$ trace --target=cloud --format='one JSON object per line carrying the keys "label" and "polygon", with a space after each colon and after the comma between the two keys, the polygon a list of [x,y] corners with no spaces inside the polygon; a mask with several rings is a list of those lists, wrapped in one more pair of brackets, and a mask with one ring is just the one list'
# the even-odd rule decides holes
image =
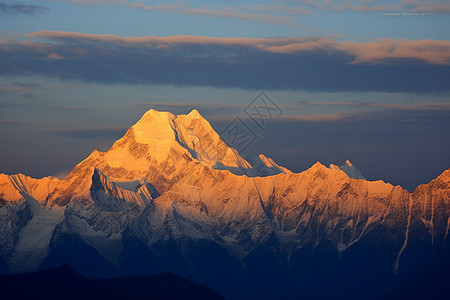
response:
{"label": "cloud", "polygon": [[[4,125],[19,126],[33,126],[33,127],[37,126],[48,125],[48,123],[42,122],[29,121],[21,120],[0,120],[0,125]],[[2,106],[0,103],[0,107]]]}
{"label": "cloud", "polygon": [[326,122],[342,120],[348,118],[354,114],[351,113],[335,113],[331,114],[311,115],[300,116],[290,115],[283,116],[283,119],[288,120],[292,120],[308,122]]}
{"label": "cloud", "polygon": [[369,104],[370,103],[358,102],[318,102],[304,101],[300,101],[298,102],[302,105],[317,106],[329,106],[348,107],[355,107],[368,106]]}
{"label": "cloud", "polygon": [[48,109],[64,111],[82,111],[86,112],[91,111],[99,111],[99,109],[84,107],[77,106],[57,105],[36,104],[34,104],[16,103],[18,105],[10,104],[9,105],[13,106],[32,107]]}
{"label": "cloud", "polygon": [[175,114],[185,114],[189,112],[193,109],[197,109],[203,114],[208,114],[208,116],[217,115],[222,115],[225,113],[235,113],[242,112],[245,106],[244,104],[220,103],[201,103],[197,102],[185,103],[175,103],[153,102],[143,103],[134,103],[130,106],[142,110],[147,110],[152,109],[161,110],[165,110]]}
{"label": "cloud", "polygon": [[[15,107],[22,108],[27,107],[50,109],[54,110],[69,111],[99,111],[100,109],[98,109],[90,107],[74,106],[64,105],[53,105],[37,103],[12,102],[0,102],[0,107]],[[105,110],[105,108],[103,108],[100,110]]]}
{"label": "cloud", "polygon": [[146,37],[127,37],[51,31],[40,31],[21,36],[20,40],[8,39],[0,40],[0,75],[7,76],[39,75],[68,80],[113,84],[117,83],[140,84],[169,84],[190,86],[234,87],[247,89],[268,90],[349,91],[375,91],[424,93],[449,91],[448,79],[450,75],[450,41],[428,40],[419,41],[388,39],[382,39],[365,42],[338,41],[327,37],[285,38],[222,38],[191,36]]}
{"label": "cloud", "polygon": [[32,15],[41,14],[46,12],[49,11],[49,8],[41,6],[33,5],[11,4],[0,2],[0,13],[3,13],[9,15],[16,15],[21,14]]}
{"label": "cloud", "polygon": [[31,95],[28,89],[24,87],[3,86],[2,86],[0,86],[0,94],[19,94],[23,96],[29,96]]}
{"label": "cloud", "polygon": [[450,65],[450,41],[424,40],[420,41],[385,39],[382,39],[366,43],[344,42],[339,45],[338,49],[351,53],[356,57],[353,63],[382,63],[387,61],[390,59],[405,58],[423,60],[429,63],[437,64]]}
{"label": "cloud", "polygon": [[0,124],[3,125],[20,125],[18,126],[27,125],[35,125],[35,123],[23,121],[13,120],[0,120]]}
{"label": "cloud", "polygon": [[381,109],[399,109],[408,110],[427,111],[431,111],[450,110],[450,103],[420,103],[406,104],[384,103],[378,103],[356,102],[317,102],[303,101],[299,101],[300,105],[319,106],[325,106],[350,107],[354,107],[369,108],[369,107]]}
{"label": "cloud", "polygon": [[59,60],[64,60],[65,58],[59,54],[57,53],[53,53],[49,54],[46,58],[48,59]]}
{"label": "cloud", "polygon": [[[284,114],[278,118],[274,118],[272,122],[283,122],[290,121],[314,123],[331,123],[353,121],[357,120],[362,121],[370,121],[371,118],[377,117],[377,114],[382,115],[389,115],[391,116],[399,112],[406,115],[406,112],[419,112],[425,115],[430,115],[439,112],[450,116],[450,103],[423,103],[403,104],[389,103],[391,104],[348,102],[319,102],[299,101],[299,105],[291,105],[288,107],[282,107],[286,111],[294,111],[301,112],[301,106],[342,107],[360,108],[357,110],[344,112],[340,111],[327,114],[310,114],[306,115]],[[231,120],[232,116],[222,116],[218,117],[214,117],[211,119],[218,121]],[[243,116],[240,118],[250,120],[247,116]]]}
{"label": "cloud", "polygon": [[116,5],[133,8],[145,11],[165,12],[183,15],[205,16],[217,18],[237,19],[242,20],[255,22],[290,26],[298,28],[304,28],[290,16],[295,15],[309,14],[309,11],[299,7],[291,7],[284,5],[261,4],[242,6],[212,5],[210,4],[198,6],[194,6],[190,3],[186,2],[180,2],[165,4],[146,4],[142,2],[133,2],[122,0],[63,0],[78,5],[88,5],[92,6],[105,5]]}
{"label": "cloud", "polygon": [[[287,18],[288,22],[283,22],[283,17],[295,15],[316,14],[322,11],[339,12],[352,11],[364,13],[375,12],[404,12],[427,13],[439,13],[446,14],[450,13],[450,3],[446,0],[429,0],[425,1],[413,0],[393,0],[389,1],[371,0],[319,0],[315,1],[309,0],[285,0],[292,5],[279,4],[280,0],[273,4],[268,3],[249,5],[244,6],[240,5],[231,6],[227,5],[203,5],[199,7],[193,7],[189,1],[177,2],[171,4],[157,5],[150,5],[143,2],[120,0],[58,0],[69,2],[78,5],[117,5],[134,8],[147,11],[162,11],[179,14],[207,15],[212,17],[241,19],[267,23],[278,24],[292,26],[299,26],[294,19]],[[260,17],[253,12],[262,12],[266,13],[266,17]]]}
{"label": "cloud", "polygon": [[89,139],[108,138],[119,138],[125,133],[128,128],[90,128],[86,129],[79,129],[61,130],[53,132],[56,136],[60,137],[71,138]]}
{"label": "cloud", "polygon": [[2,79],[0,79],[0,95],[17,94],[26,97],[31,97],[36,95],[38,90],[42,88],[40,85],[34,83],[14,82],[6,81]]}
{"label": "cloud", "polygon": [[446,0],[439,0],[435,1],[431,0],[424,1],[414,0],[403,0],[381,1],[367,0],[363,1],[359,0],[340,0],[334,1],[324,0],[320,1],[302,0],[298,0],[294,3],[316,11],[325,11],[342,12],[350,10],[358,12],[411,12],[434,13],[442,13],[446,14],[450,13],[450,3]]}
{"label": "cloud", "polygon": [[293,26],[295,27],[300,25],[286,17],[280,17],[268,14],[255,14],[243,13],[238,11],[230,10],[219,10],[203,8],[199,8],[197,9],[188,9],[183,11],[182,14],[190,15],[188,14],[199,15],[210,16],[218,18],[228,18],[245,20],[250,21],[254,21],[264,23],[268,23],[272,24]]}

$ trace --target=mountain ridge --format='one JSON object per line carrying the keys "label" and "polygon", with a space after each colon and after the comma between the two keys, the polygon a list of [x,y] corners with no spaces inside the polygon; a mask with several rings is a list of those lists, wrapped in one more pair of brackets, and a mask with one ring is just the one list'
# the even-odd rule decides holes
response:
{"label": "mountain ridge", "polygon": [[[316,275],[322,263],[311,259],[313,253],[323,253],[320,257],[336,270],[344,263],[350,266],[342,272],[355,271],[364,266],[363,253],[378,263],[370,266],[386,276],[418,270],[414,265],[418,257],[426,263],[426,256],[446,257],[450,219],[450,168],[429,183],[419,186],[412,194],[401,187],[380,181],[367,181],[349,160],[341,168],[334,165],[327,167],[318,162],[300,174],[292,172],[263,155],[253,158],[242,158],[238,152],[228,146],[197,111],[177,116],[150,110],[106,152],[94,151],[62,180],[48,177],[36,179],[23,175],[0,175],[0,214],[0,256],[4,262],[3,272],[22,272],[79,260],[81,253],[98,263],[98,274],[152,273],[158,270],[171,271],[208,285],[233,298],[238,296],[225,287],[231,284],[249,283],[248,289],[260,280],[275,279],[274,274],[286,280],[286,293],[297,293],[292,280],[310,281],[304,278],[305,272]],[[234,279],[217,274],[218,269],[228,270]],[[270,286],[266,286],[267,296],[271,295]],[[293,279],[285,278],[293,272]],[[79,271],[90,272],[88,267]]]}

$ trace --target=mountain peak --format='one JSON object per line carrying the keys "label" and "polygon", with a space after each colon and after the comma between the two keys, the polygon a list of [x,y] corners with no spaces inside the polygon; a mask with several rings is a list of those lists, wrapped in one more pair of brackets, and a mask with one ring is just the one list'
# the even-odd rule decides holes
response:
{"label": "mountain peak", "polygon": [[318,161],[316,163],[312,165],[309,169],[312,170],[322,169],[326,169],[326,168],[323,164]]}
{"label": "mountain peak", "polygon": [[346,160],[346,162],[339,168],[346,173],[348,177],[356,179],[365,179],[365,178],[357,167],[348,160]]}
{"label": "mountain peak", "polygon": [[172,113],[164,111],[160,111],[153,109],[151,109],[144,113],[144,114],[141,119],[148,116],[153,117],[164,117],[168,116],[173,118],[175,116]]}
{"label": "mountain peak", "polygon": [[[165,141],[175,141],[175,134],[173,128],[173,121],[175,117],[172,113],[166,112],[161,112],[151,109],[145,113],[139,121],[134,125],[132,127],[134,131],[136,142],[143,144],[153,144],[157,141],[157,144],[161,144]],[[166,144],[164,148],[169,147]]]}
{"label": "mountain peak", "polygon": [[197,109],[194,109],[187,115],[193,118],[203,118],[200,113],[199,113]]}
{"label": "mountain peak", "polygon": [[94,166],[115,182],[135,181],[144,178],[160,192],[169,189],[174,182],[185,174],[186,170],[192,170],[204,166],[212,169],[227,170],[237,175],[264,176],[288,172],[288,170],[277,165],[274,161],[264,157],[252,165],[238,153],[235,149],[228,147],[206,119],[205,120],[195,108],[187,114],[175,115],[169,112],[161,112],[150,108],[139,121],[132,126],[122,138],[115,142],[113,146],[106,152],[96,152],[92,154],[75,168],[67,178],[72,178],[77,173],[89,174]]}

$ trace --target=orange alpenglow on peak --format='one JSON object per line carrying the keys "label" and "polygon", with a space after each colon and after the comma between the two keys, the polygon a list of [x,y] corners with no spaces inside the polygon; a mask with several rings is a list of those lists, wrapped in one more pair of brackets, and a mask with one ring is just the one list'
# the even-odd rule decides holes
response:
{"label": "orange alpenglow on peak", "polygon": [[72,171],[68,178],[72,178],[76,173],[85,172],[89,173],[94,166],[100,170],[113,181],[135,181],[144,178],[150,182],[158,178],[155,186],[160,190],[167,190],[171,184],[191,171],[206,167],[210,169],[225,170],[237,175],[258,176],[265,176],[288,172],[290,171],[276,164],[272,159],[255,157],[251,162],[241,156],[238,151],[228,146],[210,124],[195,108],[187,114],[175,115],[169,112],[159,111],[150,109],[106,152],[95,151]]}
{"label": "orange alpenglow on peak", "polygon": [[[187,266],[215,275],[218,269],[227,268],[230,262],[255,261],[231,274],[230,278],[238,278],[253,265],[255,274],[262,272],[260,266],[279,256],[283,269],[293,253],[302,261],[309,261],[313,249],[326,249],[323,258],[333,266],[342,264],[342,253],[358,262],[350,265],[366,269],[374,249],[381,249],[384,261],[382,278],[392,277],[392,272],[408,272],[424,254],[444,253],[448,246],[449,194],[450,169],[429,183],[420,186],[412,193],[382,181],[365,181],[355,165],[348,160],[340,167],[331,164],[329,168],[318,162],[302,173],[292,173],[263,154],[246,160],[234,149],[229,147],[196,109],[183,116],[149,109],[107,152],[96,151],[76,166],[64,180],[48,178],[34,179],[24,175],[0,175],[0,232],[3,238],[0,244],[0,271],[4,261],[12,272],[26,272],[36,270],[53,260],[70,263],[70,257],[80,257],[83,263],[99,266],[107,263],[124,271],[134,260],[136,273],[154,264],[143,263],[158,257],[156,270],[173,270],[171,262],[182,254]],[[295,264],[302,279],[309,277],[309,267],[305,273],[304,264]],[[419,243],[424,243],[423,252],[412,258],[414,251]],[[274,272],[271,266],[263,275],[272,282]],[[79,249],[83,249],[89,244],[91,256],[80,255]],[[312,280],[322,277],[323,264],[319,263],[318,274]],[[290,265],[283,280],[293,274]],[[269,255],[255,256],[255,251]],[[109,277],[111,267],[104,267]],[[131,251],[137,244],[139,251]],[[381,261],[374,259],[374,267]],[[161,261],[158,255],[166,255]]]}
{"label": "orange alpenglow on peak", "polygon": [[195,118],[203,118],[200,113],[199,113],[197,109],[194,109],[187,115]]}

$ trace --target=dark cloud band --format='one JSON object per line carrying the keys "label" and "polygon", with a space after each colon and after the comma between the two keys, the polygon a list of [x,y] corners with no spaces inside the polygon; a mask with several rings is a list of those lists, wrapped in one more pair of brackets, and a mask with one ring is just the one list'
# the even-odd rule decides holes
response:
{"label": "dark cloud band", "polygon": [[26,36],[28,41],[10,40],[0,41],[0,74],[6,76],[41,75],[62,79],[111,84],[121,83],[134,84],[168,84],[190,86],[234,87],[248,89],[325,91],[378,91],[424,93],[449,91],[450,65],[450,42],[440,41],[412,41],[382,40],[363,43],[339,42],[326,38],[300,38],[266,39],[190,37],[190,36],[126,38],[109,35],[94,35],[59,32],[38,32]]}
{"label": "dark cloud band", "polygon": [[41,6],[33,5],[11,4],[4,3],[0,3],[0,13],[6,14],[9,15],[16,15],[21,14],[32,15],[41,14],[46,12],[50,9],[49,8]]}

